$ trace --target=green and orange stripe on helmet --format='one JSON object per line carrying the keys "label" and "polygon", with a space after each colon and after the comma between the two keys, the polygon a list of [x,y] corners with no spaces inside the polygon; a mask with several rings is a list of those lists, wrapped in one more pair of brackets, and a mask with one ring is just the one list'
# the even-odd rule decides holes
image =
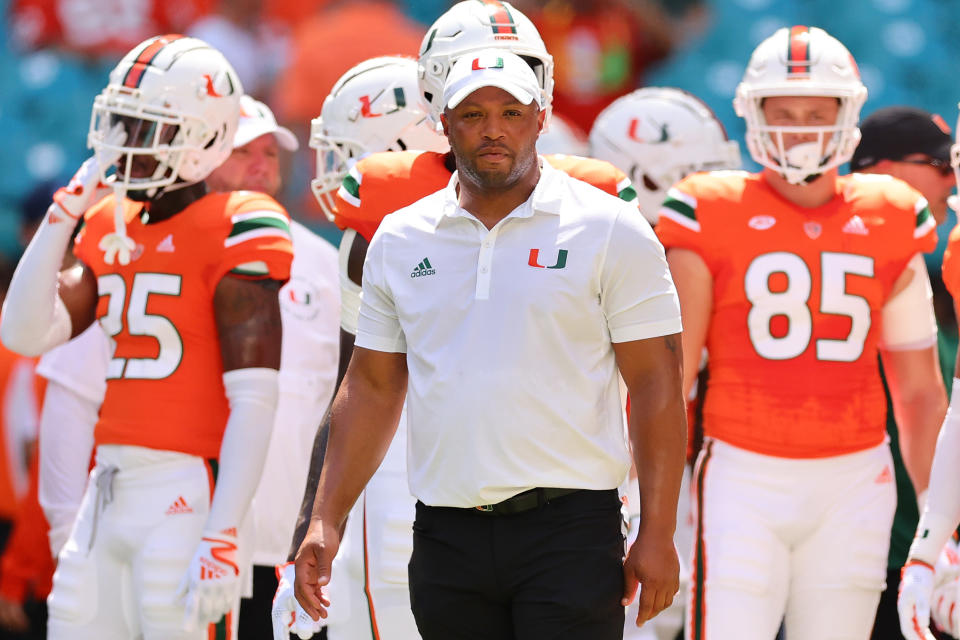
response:
{"label": "green and orange stripe on helmet", "polygon": [[174,41],[185,37],[179,34],[166,34],[168,35],[159,36],[146,43],[127,72],[122,83],[124,87],[134,88],[138,88],[147,69],[155,58],[166,45]]}
{"label": "green and orange stripe on helmet", "polygon": [[808,77],[810,70],[810,29],[808,26],[796,25],[791,28],[788,41],[787,62],[787,78]]}
{"label": "green and orange stripe on helmet", "polygon": [[512,14],[507,6],[499,0],[480,0],[486,7],[490,17],[490,23],[494,34],[517,34],[517,29]]}

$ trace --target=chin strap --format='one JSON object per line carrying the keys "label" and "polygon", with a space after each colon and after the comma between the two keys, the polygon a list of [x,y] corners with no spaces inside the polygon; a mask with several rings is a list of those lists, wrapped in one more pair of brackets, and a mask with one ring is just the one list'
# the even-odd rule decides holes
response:
{"label": "chin strap", "polygon": [[114,232],[106,235],[102,238],[98,246],[104,253],[104,262],[112,265],[116,259],[120,265],[126,265],[130,262],[132,253],[135,248],[135,243],[127,234],[123,208],[126,192],[124,185],[114,182],[113,187],[115,201],[114,218]]}

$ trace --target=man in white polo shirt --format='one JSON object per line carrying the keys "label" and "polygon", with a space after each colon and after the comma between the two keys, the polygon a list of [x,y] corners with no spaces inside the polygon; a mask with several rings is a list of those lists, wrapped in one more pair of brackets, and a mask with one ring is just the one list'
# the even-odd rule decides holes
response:
{"label": "man in white polo shirt", "polygon": [[[538,162],[535,145],[544,118],[542,94],[534,74],[521,58],[500,49],[463,56],[452,68],[444,90],[444,128],[459,169],[447,187],[385,218],[369,247],[363,273],[363,301],[353,358],[334,404],[328,456],[320,480],[310,529],[297,557],[297,598],[313,618],[326,617],[326,585],[345,517],[390,444],[406,393],[408,408],[410,490],[419,499],[409,571],[412,607],[422,638],[622,637],[624,607],[642,585],[639,624],[670,604],[678,585],[678,562],[672,539],[684,455],[685,419],[680,388],[679,306],[660,243],[634,207]],[[624,560],[617,491],[630,463],[619,400],[617,367],[634,399],[628,431],[638,472],[643,515],[637,540]]]}

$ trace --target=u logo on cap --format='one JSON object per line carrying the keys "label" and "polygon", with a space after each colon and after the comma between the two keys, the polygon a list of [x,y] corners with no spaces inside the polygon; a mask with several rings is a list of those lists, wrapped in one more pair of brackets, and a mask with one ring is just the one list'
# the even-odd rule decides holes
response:
{"label": "u logo on cap", "polygon": [[490,64],[490,58],[483,62],[481,58],[474,58],[471,69],[473,70],[492,69],[504,69],[504,62],[502,57],[495,58],[495,63]]}

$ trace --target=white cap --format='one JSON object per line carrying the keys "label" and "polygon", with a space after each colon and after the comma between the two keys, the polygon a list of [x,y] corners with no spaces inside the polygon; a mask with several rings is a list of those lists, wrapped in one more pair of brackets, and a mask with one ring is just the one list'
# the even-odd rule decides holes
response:
{"label": "white cap", "polygon": [[462,56],[452,66],[444,86],[443,103],[448,108],[454,108],[468,96],[478,89],[489,86],[498,87],[508,92],[524,105],[535,101],[539,107],[543,108],[543,98],[541,88],[534,72],[524,60],[515,54],[503,49],[490,48]]}
{"label": "white cap", "polygon": [[277,124],[273,113],[267,105],[245,94],[240,101],[241,108],[237,131],[234,137],[233,144],[234,148],[242,147],[261,136],[270,133],[274,134],[280,147],[288,151],[296,151],[299,146],[298,140],[290,130]]}

